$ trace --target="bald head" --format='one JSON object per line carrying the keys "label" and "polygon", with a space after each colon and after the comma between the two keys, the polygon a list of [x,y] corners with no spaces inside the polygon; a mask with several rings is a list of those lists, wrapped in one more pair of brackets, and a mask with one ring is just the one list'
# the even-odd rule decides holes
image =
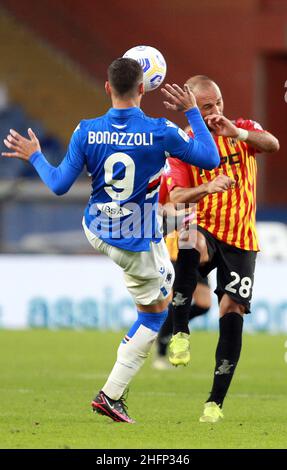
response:
{"label": "bald head", "polygon": [[211,79],[204,75],[195,75],[187,80],[186,83],[194,94],[196,98],[198,106],[203,117],[213,113],[218,114],[223,114],[223,101],[220,89],[216,83]]}
{"label": "bald head", "polygon": [[208,77],[204,75],[195,75],[187,80],[186,83],[193,92],[194,92],[195,89],[199,88],[204,89],[208,88],[211,84],[215,84],[215,82],[211,79]]}

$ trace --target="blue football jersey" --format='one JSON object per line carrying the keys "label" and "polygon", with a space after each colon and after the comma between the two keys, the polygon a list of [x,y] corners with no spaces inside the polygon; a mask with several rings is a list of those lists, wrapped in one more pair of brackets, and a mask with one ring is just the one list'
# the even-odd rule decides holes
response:
{"label": "blue football jersey", "polygon": [[91,178],[92,189],[90,198],[85,211],[85,222],[90,231],[111,245],[130,251],[149,251],[151,241],[158,242],[162,237],[157,220],[157,208],[160,179],[167,156],[174,156],[187,162],[209,170],[219,164],[219,156],[213,140],[197,108],[192,109],[186,113],[188,119],[194,131],[195,139],[190,139],[184,131],[165,118],[153,118],[146,116],[139,107],[121,109],[112,108],[104,115],[94,119],[81,121],[75,130],[70,142],[66,157],[58,168],[51,167],[40,152],[36,152],[30,160],[45,183],[58,194],[66,192],[85,166]]}

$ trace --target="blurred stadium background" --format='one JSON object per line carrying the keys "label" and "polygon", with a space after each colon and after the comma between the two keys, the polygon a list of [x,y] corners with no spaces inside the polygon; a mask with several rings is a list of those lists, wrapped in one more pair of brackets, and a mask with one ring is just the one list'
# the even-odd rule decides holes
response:
{"label": "blurred stadium background", "polygon": [[[109,5],[99,0],[41,0],[0,0],[0,147],[3,152],[3,139],[11,127],[23,133],[31,126],[38,135],[44,152],[51,163],[57,164],[63,158],[69,138],[79,121],[105,112],[110,105],[103,88],[108,64],[132,46],[145,43],[157,47],[165,56],[168,66],[167,81],[182,83],[193,74],[207,74],[220,85],[225,103],[225,114],[231,118],[241,117],[255,119],[279,138],[281,146],[280,152],[271,156],[259,155],[258,160],[258,226],[262,250],[258,259],[252,316],[246,321],[246,329],[253,331],[287,332],[287,293],[284,285],[287,275],[287,53],[287,0],[212,0],[146,1],[140,7],[136,2],[113,0]],[[119,270],[108,260],[92,252],[81,229],[82,214],[89,195],[89,178],[84,173],[68,194],[57,199],[40,181],[32,167],[19,161],[0,158],[0,251],[1,267],[0,327],[105,328],[118,329],[129,325],[134,315],[134,309],[123,284]],[[144,98],[143,105],[145,112],[154,116],[164,115],[184,126],[183,117],[165,112],[160,92],[156,91]],[[218,324],[215,298],[211,315],[194,322],[194,328],[216,329]]]}

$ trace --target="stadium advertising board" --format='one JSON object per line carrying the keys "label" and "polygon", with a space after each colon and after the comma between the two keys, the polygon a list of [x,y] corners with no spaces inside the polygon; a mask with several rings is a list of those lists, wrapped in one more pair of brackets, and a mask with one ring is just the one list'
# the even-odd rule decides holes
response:
{"label": "stadium advertising board", "polygon": [[[128,328],[136,317],[134,305],[125,287],[122,272],[110,259],[100,256],[10,256],[1,255],[1,265],[0,328],[28,328],[115,329]],[[287,332],[287,293],[283,283],[277,281],[286,278],[287,264],[283,262],[265,262],[258,260],[251,313],[245,320],[245,331]],[[212,308],[209,314],[194,320],[191,329],[218,329],[217,299],[214,294]],[[213,272],[209,279],[213,290],[215,285],[215,276]]]}

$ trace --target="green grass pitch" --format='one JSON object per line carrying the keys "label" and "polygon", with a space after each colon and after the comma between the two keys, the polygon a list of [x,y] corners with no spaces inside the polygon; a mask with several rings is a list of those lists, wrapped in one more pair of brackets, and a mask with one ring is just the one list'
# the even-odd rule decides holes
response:
{"label": "green grass pitch", "polygon": [[41,330],[13,331],[0,330],[1,389],[0,404],[0,449],[32,448],[53,449],[77,448],[104,449],[154,449],[158,448],[175,449],[220,448],[287,448],[287,396],[286,392],[287,364],[284,360],[286,335],[272,336],[264,334],[245,335],[241,360],[224,407],[225,420],[215,425],[199,423],[198,419],[210,387],[214,363],[214,355],[217,339],[217,333],[198,332],[191,335],[192,361],[188,367],[159,372],[151,369],[151,357],[132,383],[128,399],[129,413],[138,422],[134,425],[112,422],[108,418],[93,414],[90,407],[90,402],[96,392],[103,384],[113,364],[117,348],[123,333],[91,331],[45,331]]}

